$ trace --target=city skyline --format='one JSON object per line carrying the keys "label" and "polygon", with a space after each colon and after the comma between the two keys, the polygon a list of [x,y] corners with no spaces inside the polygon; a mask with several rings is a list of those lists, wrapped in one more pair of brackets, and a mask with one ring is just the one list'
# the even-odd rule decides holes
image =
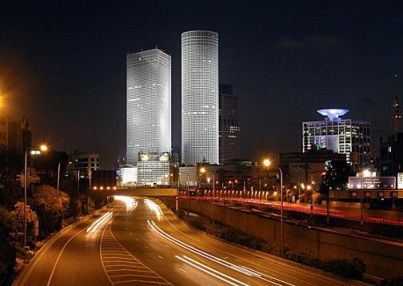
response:
{"label": "city skyline", "polygon": [[[378,142],[377,137],[391,133],[391,106],[395,90],[401,86],[400,73],[403,69],[401,58],[402,42],[397,36],[402,24],[393,22],[402,10],[400,6],[361,2],[339,5],[325,4],[321,7],[282,4],[252,5],[220,2],[214,11],[206,14],[204,9],[197,10],[195,4],[183,5],[179,14],[174,5],[164,3],[154,10],[155,16],[152,21],[144,15],[130,15],[131,4],[125,3],[106,5],[84,5],[65,4],[56,7],[28,4],[21,7],[8,3],[5,8],[10,12],[2,18],[1,35],[4,40],[0,50],[0,61],[2,65],[2,81],[0,87],[13,120],[20,120],[24,114],[30,118],[35,141],[46,141],[56,149],[71,151],[76,149],[101,153],[106,168],[125,156],[125,65],[125,53],[157,46],[162,47],[172,56],[172,146],[180,146],[180,32],[193,29],[215,30],[221,35],[220,66],[220,82],[233,84],[239,95],[239,115],[243,126],[241,148],[242,156],[254,159],[268,151],[295,151],[301,148],[300,123],[310,118],[316,109],[334,106],[343,106],[352,110],[351,117],[370,121],[373,125],[374,144]],[[18,11],[19,21],[11,17],[13,11]],[[148,9],[149,5],[144,3],[137,8]],[[236,21],[253,14],[248,21]],[[284,130],[281,134],[275,131],[278,127]],[[379,110],[372,113],[374,105]]]}

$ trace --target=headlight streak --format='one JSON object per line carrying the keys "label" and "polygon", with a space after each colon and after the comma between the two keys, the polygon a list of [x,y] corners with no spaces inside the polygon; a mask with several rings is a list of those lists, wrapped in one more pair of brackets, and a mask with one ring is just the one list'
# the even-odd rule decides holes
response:
{"label": "headlight streak", "polygon": [[176,258],[200,270],[201,271],[206,273],[223,281],[231,285],[236,286],[242,285],[245,286],[249,286],[249,284],[245,283],[225,274],[209,267],[206,265],[196,261],[184,255],[181,257],[177,255],[175,255]]}
{"label": "headlight streak", "polygon": [[162,210],[160,208],[156,203],[149,199],[144,199],[144,201],[148,208],[154,212],[156,215],[159,222],[160,219],[162,214]]}
{"label": "headlight streak", "polygon": [[102,224],[107,221],[112,217],[113,212],[107,212],[99,218],[94,222],[91,225],[91,226],[86,229],[87,234],[88,233],[91,232],[95,232],[101,225]]}
{"label": "headlight streak", "polygon": [[[227,261],[214,256],[201,250],[187,244],[175,238],[161,230],[152,220],[147,220],[148,223],[152,229],[165,238],[176,244],[181,247],[186,249],[196,254],[229,268],[248,276],[256,277],[277,286],[281,286],[283,285],[271,280],[275,280],[280,282],[291,286],[295,286],[295,285],[267,275],[254,270],[250,270],[246,268],[233,264]],[[264,276],[271,278],[269,279],[262,276]]]}
{"label": "headlight streak", "polygon": [[114,200],[121,201],[125,203],[126,205],[126,209],[129,211],[134,210],[137,206],[138,205],[137,200],[134,199],[134,198],[126,196],[115,195],[114,197],[113,195]]}

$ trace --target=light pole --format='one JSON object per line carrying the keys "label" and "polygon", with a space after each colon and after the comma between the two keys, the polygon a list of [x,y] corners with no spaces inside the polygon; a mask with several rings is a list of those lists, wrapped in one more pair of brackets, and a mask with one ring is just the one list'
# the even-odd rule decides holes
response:
{"label": "light pole", "polygon": [[[24,156],[24,209],[23,207],[24,215],[24,247],[28,246],[27,245],[27,217],[26,213],[27,197],[27,185],[28,179],[27,175],[28,169],[27,164],[28,166],[28,147],[25,151]],[[40,151],[31,151],[32,155],[33,154],[39,155],[42,152],[46,152],[48,149],[47,145],[43,144],[39,146]]]}
{"label": "light pole", "polygon": [[[213,218],[212,220],[213,222],[213,226],[215,223],[215,174],[213,171],[212,175],[213,189],[213,216],[212,214]],[[206,173],[206,169],[205,167],[201,167],[199,170],[199,173],[200,175],[204,175]]]}
{"label": "light pole", "polygon": [[28,151],[26,148],[24,156],[24,209],[23,207],[24,215],[24,248],[27,244],[27,221],[26,214],[27,196],[27,163]]}
{"label": "light pole", "polygon": [[[284,209],[283,200],[283,172],[281,168],[280,167],[278,168],[280,175],[280,198],[281,202],[280,217],[280,228],[281,252],[281,257],[285,256],[284,255],[284,229],[283,225],[284,217],[283,213]],[[266,171],[268,174],[268,169],[271,164],[271,161],[268,159],[264,159],[263,161],[263,165],[266,167]]]}
{"label": "light pole", "polygon": [[61,162],[58,163],[57,172],[57,187],[58,195],[60,198],[60,172]]}

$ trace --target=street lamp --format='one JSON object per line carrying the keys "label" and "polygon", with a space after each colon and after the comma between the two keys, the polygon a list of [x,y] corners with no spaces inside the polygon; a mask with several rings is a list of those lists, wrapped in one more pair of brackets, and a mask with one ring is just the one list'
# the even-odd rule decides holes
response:
{"label": "street lamp", "polygon": [[[28,148],[26,148],[24,155],[24,247],[26,247],[27,241],[27,219],[26,215],[27,195],[27,182],[28,162]],[[41,151],[32,152],[34,151],[33,149],[30,153],[33,155],[38,155],[42,153],[40,152],[46,152],[48,149],[47,145],[43,144],[42,143],[39,147]]]}
{"label": "street lamp", "polygon": [[[280,191],[281,209],[280,222],[281,242],[281,257],[285,256],[284,255],[284,237],[283,218],[284,220],[283,212],[284,208],[283,207],[283,172],[281,168],[280,167],[278,168],[280,175]],[[268,169],[271,164],[271,163],[270,159],[267,158],[263,160],[263,164],[266,168],[267,173],[268,171]]]}
{"label": "street lamp", "polygon": [[[213,220],[213,226],[215,223],[215,175],[213,171],[212,174],[213,190],[213,217],[212,222]],[[206,173],[206,169],[205,167],[201,167],[199,170],[199,172],[202,176],[203,175]]]}

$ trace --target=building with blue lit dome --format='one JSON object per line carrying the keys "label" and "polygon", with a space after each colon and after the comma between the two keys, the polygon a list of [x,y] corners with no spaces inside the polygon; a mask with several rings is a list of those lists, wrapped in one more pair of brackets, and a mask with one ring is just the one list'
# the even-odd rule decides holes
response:
{"label": "building with blue lit dome", "polygon": [[348,162],[357,167],[366,167],[370,159],[371,145],[371,124],[367,121],[340,118],[350,111],[346,109],[321,109],[316,112],[325,117],[324,120],[316,121],[307,121],[302,123],[302,148],[304,153],[314,148],[317,149],[326,149],[334,151],[336,153],[345,154]]}

